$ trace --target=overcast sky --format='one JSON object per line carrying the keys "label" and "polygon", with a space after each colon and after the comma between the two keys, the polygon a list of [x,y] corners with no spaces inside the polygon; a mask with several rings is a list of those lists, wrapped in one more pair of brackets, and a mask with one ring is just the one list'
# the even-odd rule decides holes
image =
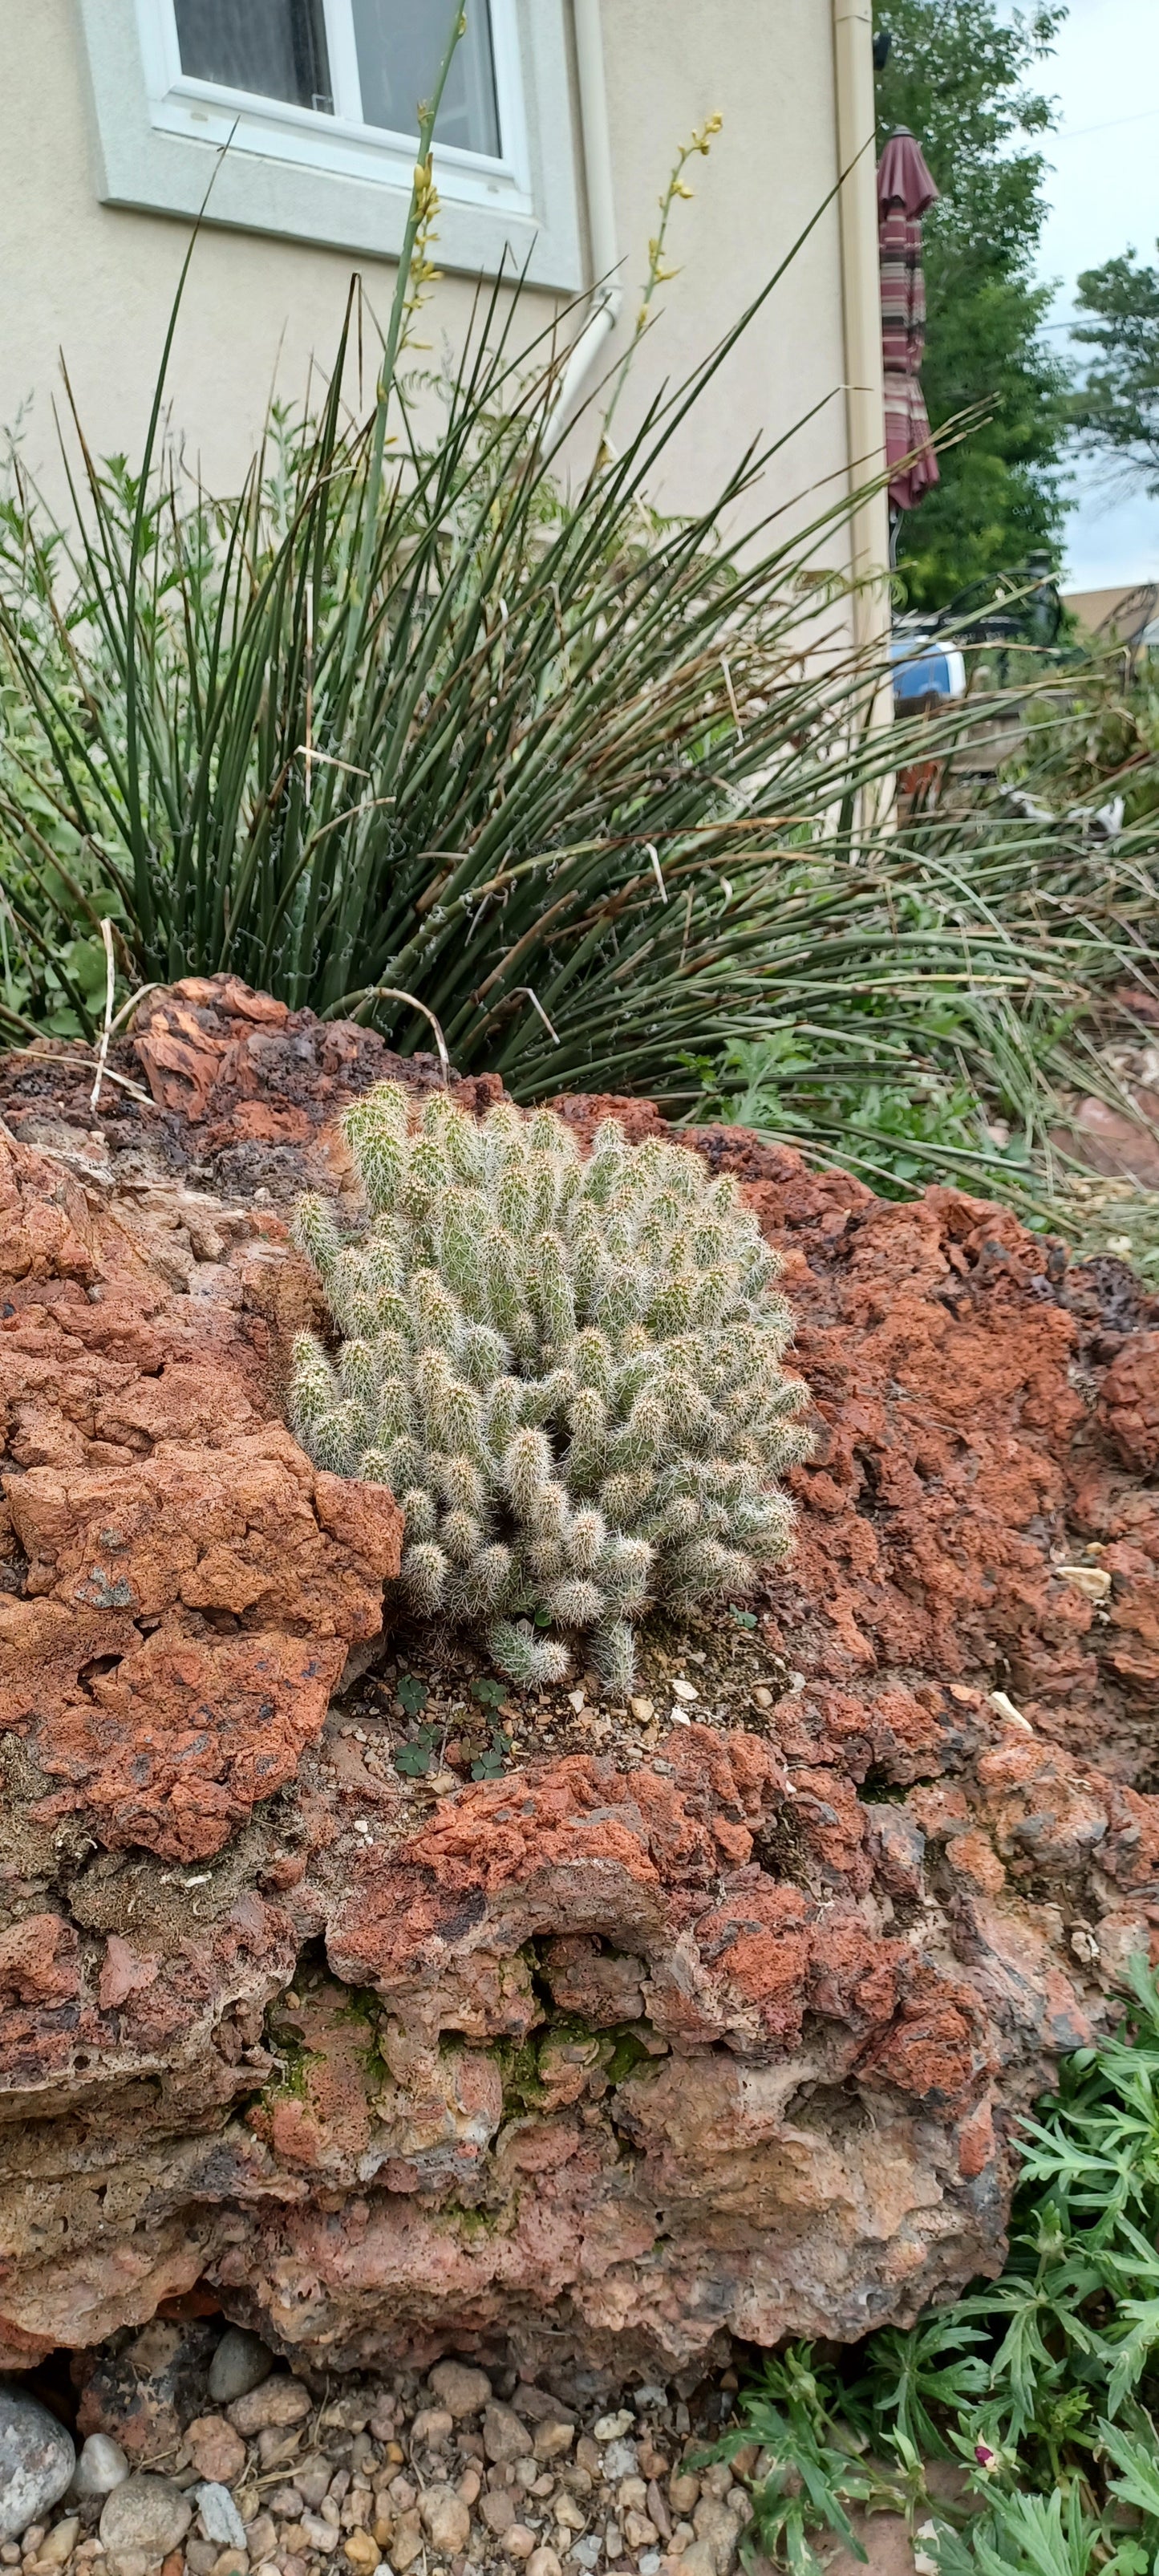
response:
{"label": "overcast sky", "polygon": [[[1145,261],[1156,263],[1159,231],[1159,0],[1070,0],[1070,13],[1041,81],[1058,98],[1061,110],[1059,131],[1047,141],[1052,209],[1042,244],[1042,275],[1061,282],[1056,314],[1062,320],[1072,311],[1074,282],[1080,272],[1133,245]],[[1108,491],[1106,480],[1084,471],[1068,528],[1067,586],[1079,590],[1159,577],[1159,500],[1127,499]],[[1053,334],[1067,347],[1066,331]]]}

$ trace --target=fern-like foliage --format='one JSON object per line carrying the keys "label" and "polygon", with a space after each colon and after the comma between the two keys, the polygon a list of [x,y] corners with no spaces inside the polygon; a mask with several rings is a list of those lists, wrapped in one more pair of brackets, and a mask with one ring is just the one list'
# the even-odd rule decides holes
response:
{"label": "fern-like foliage", "polygon": [[[708,2456],[727,2459],[761,2445],[751,2477],[753,2520],[741,2543],[741,2565],[770,2564],[779,2576],[826,2576],[817,2542],[836,2532],[858,2558],[867,2555],[849,2531],[849,2507],[905,2514],[913,2534],[915,2576],[1156,2576],[1159,2554],[1159,1982],[1148,1959],[1136,1956],[1125,1971],[1127,2017],[1119,2029],[1061,2062],[1058,2091],[1019,2125],[1020,2175],[1003,2273],[954,2303],[929,2309],[911,2328],[882,2328],[842,2355],[816,2356],[810,2344],[790,2345],[768,2359],[738,2402],[738,2421]],[[955,2462],[967,2483],[958,2495],[927,2476],[931,2460]]]}
{"label": "fern-like foliage", "polygon": [[809,1446],[799,1420],[804,1390],[782,1370],[791,1312],[772,1287],[777,1265],[731,1179],[710,1180],[695,1153],[658,1140],[630,1146],[616,1122],[604,1122],[585,1161],[571,1129],[555,1113],[495,1106],[481,1123],[437,1094],[412,1133],[406,1091],[384,1084],[348,1110],[343,1124],[370,1212],[366,1234],[343,1244],[325,1201],[307,1197],[296,1211],[295,1238],[317,1268],[342,1342],[335,1363],[311,1335],[297,1341],[290,1412],[297,1438],[320,1465],[391,1486],[406,1512],[402,1581],[412,1608],[483,1627],[495,1664],[518,1684],[567,1676],[567,1634],[589,1631],[592,1660],[613,1687],[631,1684],[634,1625],[655,1598],[685,1612],[704,1598],[750,1587],[754,1561],[780,1557],[790,1540],[791,1511],[773,1478]]}

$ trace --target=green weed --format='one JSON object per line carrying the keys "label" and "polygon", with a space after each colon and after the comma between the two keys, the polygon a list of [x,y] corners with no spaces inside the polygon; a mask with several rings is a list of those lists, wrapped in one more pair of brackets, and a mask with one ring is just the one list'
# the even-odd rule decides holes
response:
{"label": "green weed", "polygon": [[[1127,2021],[1114,2035],[1064,2061],[1058,2089],[1025,2124],[1007,2260],[1000,2276],[904,2330],[885,2328],[836,2361],[818,2362],[806,2344],[769,2359],[712,2456],[728,2459],[756,2440],[763,2448],[752,2481],[753,2518],[746,2544],[799,2576],[817,2576],[816,2540],[835,2534],[862,2555],[848,2520],[849,2507],[903,2511],[916,2533],[918,2576],[1142,2576],[1159,2569],[1159,2102],[1159,1988],[1149,1967],[1134,1963]],[[966,2474],[959,2505],[931,2504],[925,2465],[935,2459],[959,2463]]]}

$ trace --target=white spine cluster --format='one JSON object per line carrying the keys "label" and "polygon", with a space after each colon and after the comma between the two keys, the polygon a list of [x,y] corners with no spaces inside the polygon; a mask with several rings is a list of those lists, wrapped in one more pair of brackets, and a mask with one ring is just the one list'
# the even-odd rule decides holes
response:
{"label": "white spine cluster", "polygon": [[684,1612],[703,1599],[749,1588],[755,1561],[780,1557],[789,1543],[792,1510],[772,1479],[809,1448],[799,1420],[804,1391],[780,1366],[792,1319],[771,1285],[777,1265],[731,1179],[709,1180],[696,1154],[658,1140],[630,1146],[614,1121],[600,1126],[586,1161],[564,1120],[500,1104],[481,1123],[438,1094],[411,1133],[407,1092],[384,1084],[349,1110],[343,1123],[371,1216],[363,1238],[343,1244],[326,1201],[310,1196],[297,1208],[295,1238],[317,1268],[342,1342],[335,1363],[311,1335],[296,1342],[291,1414],[296,1436],[319,1465],[391,1486],[406,1512],[402,1581],[412,1609],[483,1627],[494,1663],[517,1683],[566,1678],[570,1657],[557,1632],[590,1632],[590,1656],[608,1684],[631,1686],[634,1626],[655,1599]]}

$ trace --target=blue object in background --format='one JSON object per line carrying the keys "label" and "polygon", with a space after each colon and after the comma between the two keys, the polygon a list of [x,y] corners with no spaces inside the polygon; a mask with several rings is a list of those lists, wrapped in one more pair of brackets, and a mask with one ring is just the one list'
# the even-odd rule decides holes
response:
{"label": "blue object in background", "polygon": [[895,701],[900,709],[913,712],[925,705],[956,702],[965,696],[966,678],[963,653],[957,648],[937,646],[931,640],[911,635],[894,635],[890,645]]}

